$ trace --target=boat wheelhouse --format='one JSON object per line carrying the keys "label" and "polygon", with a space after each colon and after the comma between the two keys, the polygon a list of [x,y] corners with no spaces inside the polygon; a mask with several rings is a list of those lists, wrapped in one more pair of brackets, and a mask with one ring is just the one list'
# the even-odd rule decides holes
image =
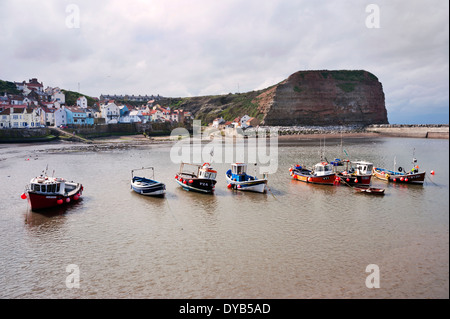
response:
{"label": "boat wheelhouse", "polygon": [[347,165],[345,170],[340,172],[336,172],[336,178],[338,178],[341,183],[349,186],[358,185],[368,186],[371,182],[373,163],[368,162],[364,161],[353,161],[351,162],[347,161],[346,164]]}
{"label": "boat wheelhouse", "polygon": [[228,184],[228,188],[233,189],[263,193],[267,192],[267,179],[265,175],[261,180],[254,176],[247,174],[247,164],[241,163],[235,163],[231,165],[231,168],[226,173],[226,179]]}

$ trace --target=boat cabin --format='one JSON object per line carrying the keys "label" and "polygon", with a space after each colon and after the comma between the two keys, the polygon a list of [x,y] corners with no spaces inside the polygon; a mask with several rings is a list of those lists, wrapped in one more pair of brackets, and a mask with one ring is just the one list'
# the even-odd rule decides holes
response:
{"label": "boat cabin", "polygon": [[211,166],[207,163],[206,163],[199,169],[198,178],[209,179],[215,180],[217,175],[217,171],[213,170]]}
{"label": "boat cabin", "polygon": [[60,180],[54,179],[55,178],[50,179],[47,177],[39,177],[37,178],[33,178],[30,183],[30,191],[32,191],[38,193],[42,193],[57,194],[61,193],[61,190],[64,190],[64,184],[65,183]]}
{"label": "boat cabin", "polygon": [[241,163],[235,163],[231,165],[231,179],[235,181],[241,182],[246,180],[246,176],[247,164]]}
{"label": "boat cabin", "polygon": [[326,162],[322,162],[317,164],[314,166],[314,172],[316,176],[320,176],[329,175],[334,173],[333,169],[333,165],[330,164]]}
{"label": "boat cabin", "polygon": [[355,169],[357,174],[362,175],[372,174],[373,164],[373,163],[366,162],[362,161],[358,161],[356,162],[352,162],[353,166]]}

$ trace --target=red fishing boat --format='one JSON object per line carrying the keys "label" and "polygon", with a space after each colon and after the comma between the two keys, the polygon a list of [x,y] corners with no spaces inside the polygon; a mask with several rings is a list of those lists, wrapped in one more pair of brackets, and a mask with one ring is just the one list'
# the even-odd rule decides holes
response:
{"label": "red fishing boat", "polygon": [[308,183],[322,184],[327,185],[333,185],[335,182],[336,175],[333,170],[333,166],[327,162],[320,162],[315,165],[313,169],[308,169],[300,165],[296,165],[292,166],[289,170],[291,175],[293,179]]}
{"label": "red fishing boat", "polygon": [[45,174],[41,175],[41,176],[33,178],[27,186],[25,192],[21,196],[22,200],[28,198],[28,200],[32,210],[39,210],[64,205],[78,200],[82,194],[83,190],[83,186],[79,183],[71,181],[67,181],[63,178],[59,178],[49,177]]}
{"label": "red fishing boat", "polygon": [[346,170],[337,173],[336,176],[337,181],[345,185],[350,186],[358,185],[365,186],[369,186],[371,182],[373,163],[362,161],[353,161],[355,162],[346,161]]}

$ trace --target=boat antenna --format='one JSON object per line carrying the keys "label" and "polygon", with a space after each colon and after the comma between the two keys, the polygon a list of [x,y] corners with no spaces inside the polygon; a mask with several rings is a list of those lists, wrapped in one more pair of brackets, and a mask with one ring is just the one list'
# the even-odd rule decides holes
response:
{"label": "boat antenna", "polygon": [[394,158],[394,166],[393,171],[395,171],[396,163],[396,155]]}

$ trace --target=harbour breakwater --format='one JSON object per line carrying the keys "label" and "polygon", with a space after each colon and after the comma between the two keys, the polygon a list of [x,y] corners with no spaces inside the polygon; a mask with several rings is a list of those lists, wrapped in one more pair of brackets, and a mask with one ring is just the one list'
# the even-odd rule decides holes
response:
{"label": "harbour breakwater", "polygon": [[[122,124],[100,125],[90,127],[75,127],[62,130],[55,128],[15,129],[6,129],[0,130],[0,143],[24,143],[52,141],[57,139],[69,141],[90,143],[90,139],[114,136],[127,135],[142,135],[150,137],[163,136],[170,136],[172,130],[177,126],[173,126],[168,123],[148,123],[144,124],[136,123]],[[449,139],[449,124],[443,124],[427,125],[423,124],[411,125],[403,124],[393,124],[389,125],[351,126],[271,126],[255,128],[250,128],[246,130],[246,135],[251,135],[259,129],[265,129],[269,137],[271,129],[277,131],[278,136],[292,136],[299,135],[312,136],[321,134],[325,134],[338,137],[343,134],[359,134],[363,137],[366,134],[375,134],[379,136],[396,137],[423,138]],[[190,132],[193,128],[187,128]]]}
{"label": "harbour breakwater", "polygon": [[364,129],[368,132],[372,132],[377,133],[384,136],[403,137],[420,138],[428,138],[449,139],[449,124],[441,124],[429,125],[421,124],[417,125],[395,124],[378,124],[368,126]]}

